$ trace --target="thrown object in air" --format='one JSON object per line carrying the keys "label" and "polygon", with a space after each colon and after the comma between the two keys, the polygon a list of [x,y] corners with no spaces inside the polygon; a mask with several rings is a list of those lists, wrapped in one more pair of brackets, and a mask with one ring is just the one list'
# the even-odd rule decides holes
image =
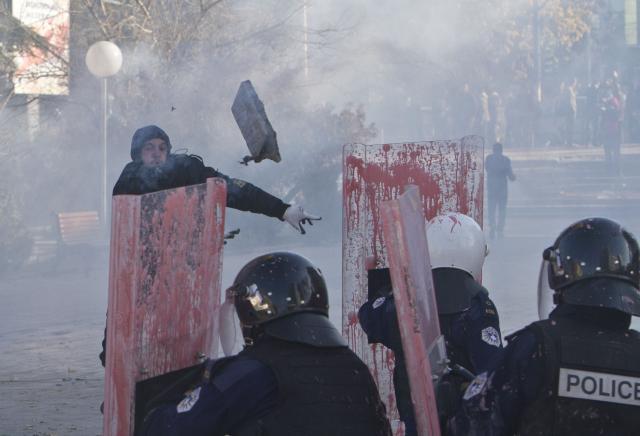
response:
{"label": "thrown object in air", "polygon": [[241,83],[232,106],[232,112],[250,151],[251,155],[243,158],[241,162],[246,165],[252,160],[257,163],[265,159],[270,159],[276,162],[280,162],[281,158],[278,147],[276,133],[268,119],[262,102],[259,98],[251,82],[247,80]]}

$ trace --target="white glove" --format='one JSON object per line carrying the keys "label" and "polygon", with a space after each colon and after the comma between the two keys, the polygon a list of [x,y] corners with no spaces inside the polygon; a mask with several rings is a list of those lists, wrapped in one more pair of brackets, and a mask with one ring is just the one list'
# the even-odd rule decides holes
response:
{"label": "white glove", "polygon": [[294,229],[298,230],[301,234],[305,234],[306,232],[302,226],[304,224],[313,225],[312,221],[321,219],[321,217],[307,214],[301,206],[297,206],[293,205],[288,207],[284,213],[282,218],[291,225]]}

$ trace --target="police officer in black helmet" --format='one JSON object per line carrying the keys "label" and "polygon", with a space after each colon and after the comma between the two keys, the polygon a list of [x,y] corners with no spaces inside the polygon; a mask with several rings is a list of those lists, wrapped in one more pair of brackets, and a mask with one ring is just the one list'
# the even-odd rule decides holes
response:
{"label": "police officer in black helmet", "polygon": [[464,394],[462,409],[448,423],[448,434],[463,435],[638,435],[640,430],[640,333],[630,329],[631,317],[640,315],[639,269],[639,250],[637,240],[616,222],[602,218],[591,218],[579,221],[563,231],[552,246],[544,250],[539,291],[539,307],[542,320],[534,323],[510,336],[503,359],[496,369],[480,375],[470,385]]}
{"label": "police officer in black helmet", "polygon": [[305,435],[309,436],[342,435],[391,435],[390,427],[376,387],[367,367],[347,346],[344,340],[328,319],[328,294],[322,273],[308,260],[296,254],[282,252],[260,256],[244,266],[227,292],[227,298],[232,300],[241,324],[246,346],[238,355],[213,362],[206,370],[207,377],[176,401],[156,407],[145,418],[143,435]]}

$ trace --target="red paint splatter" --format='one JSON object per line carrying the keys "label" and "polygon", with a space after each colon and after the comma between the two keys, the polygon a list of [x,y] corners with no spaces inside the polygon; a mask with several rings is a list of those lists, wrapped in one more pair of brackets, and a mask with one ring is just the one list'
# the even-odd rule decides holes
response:
{"label": "red paint splatter", "polygon": [[453,232],[456,226],[457,225],[461,227],[462,225],[455,215],[448,215],[448,217],[452,222],[452,226],[450,230],[450,233],[454,233]]}
{"label": "red paint splatter", "polygon": [[366,299],[366,275],[364,259],[368,256],[376,256],[378,268],[388,265],[382,234],[382,228],[379,207],[381,202],[399,196],[408,184],[418,185],[425,218],[430,219],[439,214],[454,211],[469,215],[482,225],[483,148],[478,138],[470,137],[459,141],[440,141],[402,144],[387,144],[371,146],[351,145],[345,146],[343,160],[343,331],[351,347],[367,362],[381,390],[381,397],[387,399],[387,407],[390,412],[395,410],[391,373],[393,366],[393,354],[389,352],[380,352],[374,347],[368,347],[365,333],[352,321],[352,315]]}
{"label": "red paint splatter", "polygon": [[355,311],[351,311],[348,315],[348,325],[351,326],[357,325],[359,321],[358,322],[358,317],[356,312]]}

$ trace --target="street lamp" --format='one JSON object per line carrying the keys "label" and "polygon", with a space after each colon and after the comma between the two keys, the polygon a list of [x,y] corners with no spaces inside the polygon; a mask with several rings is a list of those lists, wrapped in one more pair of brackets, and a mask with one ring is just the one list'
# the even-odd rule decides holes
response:
{"label": "street lamp", "polygon": [[123,59],[121,51],[117,45],[109,41],[100,41],[93,44],[87,51],[85,61],[90,72],[96,77],[102,79],[103,126],[102,127],[103,156],[102,181],[102,212],[103,222],[106,227],[107,224],[108,201],[107,180],[107,150],[108,104],[107,83],[108,77],[115,75],[121,68]]}

